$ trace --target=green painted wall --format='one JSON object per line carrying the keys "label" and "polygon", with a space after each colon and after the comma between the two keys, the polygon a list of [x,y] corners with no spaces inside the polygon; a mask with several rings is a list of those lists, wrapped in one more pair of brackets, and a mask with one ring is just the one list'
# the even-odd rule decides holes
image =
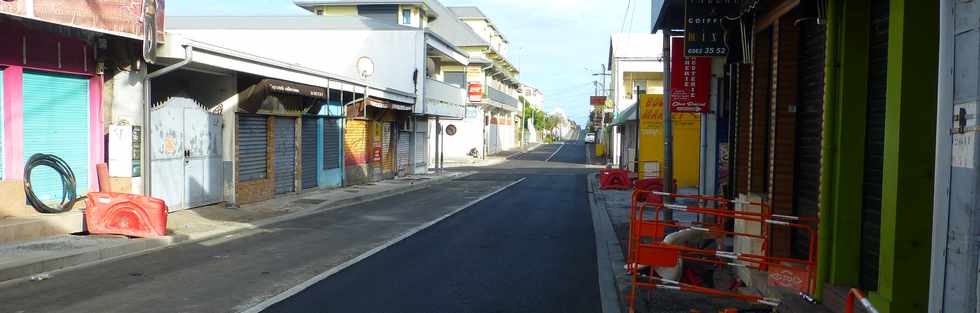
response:
{"label": "green painted wall", "polygon": [[890,8],[888,82],[886,118],[881,235],[881,253],[879,267],[879,290],[871,294],[871,299],[881,312],[923,312],[927,311],[930,266],[935,134],[938,66],[938,4],[932,1],[892,0]]}

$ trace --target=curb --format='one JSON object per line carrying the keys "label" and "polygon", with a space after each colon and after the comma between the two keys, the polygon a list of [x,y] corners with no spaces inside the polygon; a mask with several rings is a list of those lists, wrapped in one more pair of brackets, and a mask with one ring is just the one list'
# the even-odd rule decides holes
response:
{"label": "curb", "polygon": [[193,243],[230,235],[243,231],[255,229],[272,224],[347,207],[370,201],[378,200],[427,188],[433,185],[449,182],[475,174],[476,173],[462,173],[440,178],[416,182],[403,187],[375,194],[359,195],[351,198],[323,204],[317,207],[285,214],[200,234],[169,236],[157,238],[148,238],[132,239],[120,244],[109,246],[94,247],[72,251],[49,257],[41,257],[15,262],[10,266],[0,269],[0,286],[7,285],[29,280],[30,276],[43,273],[49,274],[91,266],[120,259],[141,255],[159,250],[184,244]]}
{"label": "curb", "polygon": [[625,312],[626,303],[624,303],[627,277],[624,269],[625,259],[611,221],[604,205],[600,205],[596,198],[596,174],[588,174],[587,179],[587,185],[588,195],[595,234],[598,278],[602,308],[602,313],[620,313]]}

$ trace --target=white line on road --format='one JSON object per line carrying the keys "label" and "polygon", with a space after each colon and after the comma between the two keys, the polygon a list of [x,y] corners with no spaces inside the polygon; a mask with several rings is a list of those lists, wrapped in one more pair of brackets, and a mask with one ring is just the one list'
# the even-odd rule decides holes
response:
{"label": "white line on road", "polygon": [[565,145],[563,142],[556,151],[550,156],[549,157],[545,162],[550,162],[562,149]]}
{"label": "white line on road", "polygon": [[391,246],[464,210],[528,179],[524,177],[470,202],[459,208],[436,219],[411,229],[399,236],[381,245],[361,254],[314,277],[279,294],[245,310],[241,313],[258,313],[270,307],[275,304],[295,295],[315,284],[359,262]]}

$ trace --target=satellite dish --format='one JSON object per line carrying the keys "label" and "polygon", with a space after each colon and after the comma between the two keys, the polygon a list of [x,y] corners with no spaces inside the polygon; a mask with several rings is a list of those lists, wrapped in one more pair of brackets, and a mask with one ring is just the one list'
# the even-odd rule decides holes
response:
{"label": "satellite dish", "polygon": [[358,72],[364,80],[370,77],[374,74],[375,68],[374,62],[370,58],[365,56],[358,59],[356,64]]}

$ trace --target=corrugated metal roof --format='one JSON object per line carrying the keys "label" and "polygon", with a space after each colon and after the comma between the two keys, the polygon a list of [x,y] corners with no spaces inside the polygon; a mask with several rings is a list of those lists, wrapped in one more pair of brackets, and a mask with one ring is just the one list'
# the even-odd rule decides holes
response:
{"label": "corrugated metal roof", "polygon": [[448,7],[457,17],[465,19],[474,18],[478,18],[487,19],[487,17],[478,7],[470,6],[464,6],[460,7]]}
{"label": "corrugated metal roof", "polygon": [[180,16],[168,16],[166,27],[173,30],[184,29],[260,29],[271,30],[294,29],[332,29],[343,30],[347,29],[362,30],[393,30],[418,31],[418,29],[384,22],[368,18],[351,16],[347,17],[299,16],[196,16],[192,17]]}
{"label": "corrugated metal roof", "polygon": [[431,7],[441,17],[429,23],[428,28],[435,33],[449,41],[453,44],[460,47],[481,46],[489,46],[489,44],[477,34],[467,25],[460,20],[459,17],[448,8],[435,1]]}

